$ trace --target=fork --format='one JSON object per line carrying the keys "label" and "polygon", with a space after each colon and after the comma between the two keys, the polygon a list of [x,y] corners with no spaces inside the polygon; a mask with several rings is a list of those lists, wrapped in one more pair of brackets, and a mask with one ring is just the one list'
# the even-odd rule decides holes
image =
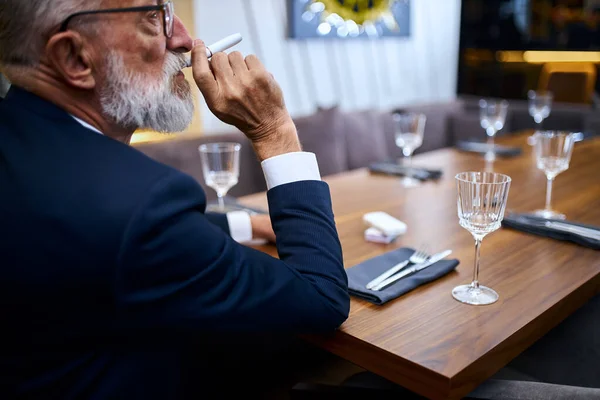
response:
{"label": "fork", "polygon": [[419,264],[425,262],[430,256],[427,252],[420,250],[416,250],[410,257],[409,259],[402,262],[394,266],[368,283],[366,286],[367,289],[371,289],[379,284],[391,276],[398,272],[410,264]]}

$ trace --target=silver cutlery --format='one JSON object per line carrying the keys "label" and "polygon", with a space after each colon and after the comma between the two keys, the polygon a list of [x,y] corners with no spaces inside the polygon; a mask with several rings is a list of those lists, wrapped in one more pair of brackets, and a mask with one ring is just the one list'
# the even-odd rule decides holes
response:
{"label": "silver cutlery", "polygon": [[368,283],[367,282],[366,289],[371,289],[379,284],[402,269],[406,267],[409,263],[416,264],[420,264],[426,261],[430,257],[427,253],[423,251],[418,250],[413,253],[409,259],[397,264],[380,275]]}
{"label": "silver cutlery", "polygon": [[549,228],[565,232],[572,233],[576,234],[583,237],[596,240],[600,240],[600,231],[594,229],[576,226],[558,222],[546,221],[544,225]]}
{"label": "silver cutlery", "polygon": [[573,225],[568,223],[553,221],[544,220],[532,219],[525,217],[520,217],[516,219],[522,223],[535,226],[544,227],[557,231],[561,232],[572,233],[589,239],[596,240],[600,240],[600,230]]}
{"label": "silver cutlery", "polygon": [[425,262],[414,266],[398,273],[390,277],[371,289],[375,291],[379,291],[402,278],[408,275],[415,273],[424,269],[434,264],[450,255],[453,252],[450,250],[446,250],[431,257]]}

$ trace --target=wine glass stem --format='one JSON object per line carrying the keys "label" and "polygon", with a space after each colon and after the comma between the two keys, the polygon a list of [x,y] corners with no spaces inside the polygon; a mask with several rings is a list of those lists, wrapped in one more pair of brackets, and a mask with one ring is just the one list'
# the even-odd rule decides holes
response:
{"label": "wine glass stem", "polygon": [[487,140],[488,150],[488,157],[493,159],[495,154],[494,150],[495,138],[495,132],[494,135],[489,135]]}
{"label": "wine glass stem", "polygon": [[408,152],[406,151],[402,154],[404,154],[404,166],[409,169],[412,168],[412,152]]}
{"label": "wine glass stem", "polygon": [[222,211],[224,211],[225,210],[224,195],[221,193],[217,193],[219,209]]}
{"label": "wine glass stem", "polygon": [[480,251],[482,240],[483,239],[479,237],[475,237],[475,256],[474,269],[473,280],[471,284],[472,288],[478,289],[479,287],[479,283],[478,279],[480,264]]}
{"label": "wine glass stem", "polygon": [[548,178],[547,181],[546,201],[545,209],[549,211],[551,210],[551,202],[552,192],[553,178]]}

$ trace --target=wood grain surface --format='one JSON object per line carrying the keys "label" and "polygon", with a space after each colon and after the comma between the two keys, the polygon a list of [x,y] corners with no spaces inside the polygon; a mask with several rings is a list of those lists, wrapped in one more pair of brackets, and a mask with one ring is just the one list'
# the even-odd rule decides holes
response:
{"label": "wood grain surface", "polygon": [[[337,333],[327,336],[314,336],[307,339],[325,349],[422,395],[432,399],[457,399],[467,394],[600,291],[600,253],[571,243],[535,236],[503,227],[483,240],[480,282],[496,290],[501,297],[496,304],[485,306],[469,306],[454,300],[450,291],[457,285],[470,283],[473,273],[474,243],[470,234],[458,225],[455,177],[458,172],[492,170],[513,177],[507,208],[512,211],[527,212],[544,206],[546,181],[543,173],[536,168],[534,156],[526,141],[529,132],[500,139],[501,144],[523,147],[523,154],[517,157],[501,159],[489,166],[480,155],[449,149],[443,149],[414,157],[415,166],[443,169],[444,176],[437,182],[428,182],[419,187],[406,189],[401,186],[397,177],[374,175],[363,169],[325,178],[330,186],[338,230],[343,248],[346,268],[396,248],[428,246],[432,253],[449,248],[461,263],[455,272],[411,292],[380,307],[353,297],[350,317]],[[568,220],[600,225],[600,139],[576,143],[570,168],[555,179],[553,197],[554,208],[566,214]],[[384,211],[408,223],[408,232],[389,246],[364,241],[362,215],[371,211]],[[265,193],[242,198],[244,204],[266,208]],[[274,246],[260,246],[261,250],[276,256]]]}

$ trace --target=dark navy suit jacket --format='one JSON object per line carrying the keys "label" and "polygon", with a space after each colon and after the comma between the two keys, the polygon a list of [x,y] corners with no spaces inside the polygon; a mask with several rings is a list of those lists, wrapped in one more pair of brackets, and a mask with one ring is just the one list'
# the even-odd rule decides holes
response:
{"label": "dark navy suit jacket", "polygon": [[268,194],[270,212],[276,234],[280,260],[236,243],[228,236],[225,218],[205,215],[205,193],[193,178],[152,160],[131,147],[84,128],[62,109],[14,85],[0,105],[0,307],[2,338],[0,346],[0,398],[162,398],[178,398],[182,371],[176,362],[186,343],[191,343],[199,334],[271,332],[312,333],[334,330],[348,317],[349,305],[346,277],[327,184],[315,181],[297,182],[273,188]]}

